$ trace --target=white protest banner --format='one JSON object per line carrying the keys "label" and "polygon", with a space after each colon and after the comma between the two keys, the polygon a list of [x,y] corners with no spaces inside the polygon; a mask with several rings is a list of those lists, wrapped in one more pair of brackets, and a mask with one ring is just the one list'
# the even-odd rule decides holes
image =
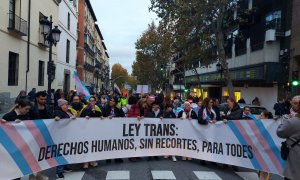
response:
{"label": "white protest banner", "polygon": [[12,179],[60,165],[86,162],[91,161],[108,159],[134,157],[174,155],[188,157],[260,170],[277,174],[282,175],[285,162],[281,158],[279,148],[282,140],[276,136],[276,130],[279,122],[272,120],[252,120],[228,121],[227,125],[222,122],[205,126],[200,124],[195,120],[165,119],[153,119],[147,118],[140,121],[134,118],[123,118],[103,119],[97,118],[89,119],[79,118],[75,120],[64,119],[57,122],[53,120],[44,120],[24,121],[20,123],[6,123],[0,124],[0,179]]}
{"label": "white protest banner", "polygon": [[148,87],[148,85],[137,85],[137,88],[136,93],[145,94],[147,94],[149,92]]}

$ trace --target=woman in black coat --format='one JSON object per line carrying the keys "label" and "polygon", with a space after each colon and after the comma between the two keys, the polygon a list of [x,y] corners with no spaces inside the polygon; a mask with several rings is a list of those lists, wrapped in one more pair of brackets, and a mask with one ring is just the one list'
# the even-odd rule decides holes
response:
{"label": "woman in black coat", "polygon": [[23,99],[19,100],[14,108],[9,112],[3,116],[3,118],[2,122],[10,121],[23,120],[29,120],[31,119],[29,113],[29,111],[32,105],[30,101],[26,99]]}
{"label": "woman in black coat", "polygon": [[110,119],[114,117],[125,117],[125,115],[122,109],[116,107],[117,102],[115,98],[111,98],[108,104],[108,105],[105,106],[103,113],[104,117],[109,117]]}
{"label": "woman in black coat", "polygon": [[237,103],[234,98],[229,97],[227,100],[228,107],[225,111],[223,116],[222,117],[225,123],[226,122],[228,121],[226,120],[238,120],[242,119],[243,110],[240,107]]}

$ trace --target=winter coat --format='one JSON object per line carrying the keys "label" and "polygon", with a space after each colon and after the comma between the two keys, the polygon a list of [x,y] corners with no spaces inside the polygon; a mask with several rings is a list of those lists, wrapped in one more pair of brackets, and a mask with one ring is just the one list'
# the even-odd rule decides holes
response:
{"label": "winter coat", "polygon": [[16,119],[23,120],[29,120],[31,119],[29,115],[29,113],[28,113],[25,115],[17,115],[16,111],[14,110],[12,111],[7,113],[1,118],[7,121],[15,121]]}
{"label": "winter coat", "polygon": [[39,110],[37,105],[34,105],[30,110],[30,118],[31,116],[32,120],[41,119],[49,119],[53,117],[53,111],[49,110],[51,109],[49,108],[45,105],[45,109],[43,110]]}
{"label": "winter coat", "polygon": [[132,105],[131,106],[128,112],[128,117],[135,117],[140,116],[140,110],[138,106],[134,104]]}
{"label": "winter coat", "polygon": [[[224,115],[223,119],[232,120],[238,120],[242,119],[243,110],[240,108],[238,104],[237,104],[232,108],[231,112],[229,109],[225,110],[225,117]],[[228,115],[229,110],[230,112]]]}
{"label": "winter coat", "polygon": [[158,118],[163,117],[163,110],[160,109],[160,111],[157,115],[156,117],[155,112],[151,111],[148,115],[147,117],[152,118]]}
{"label": "winter coat", "polygon": [[176,118],[176,116],[174,112],[172,111],[170,112],[164,112],[163,117],[164,118]]}
{"label": "winter coat", "polygon": [[[205,119],[203,119],[203,115],[205,107],[203,107],[199,109],[198,116],[198,123],[200,124],[207,125],[209,121]],[[212,112],[210,114],[207,109],[207,114],[208,112],[207,116],[208,116],[212,119],[218,120],[217,119],[217,115]],[[212,109],[214,110],[213,107]]]}
{"label": "winter coat", "polygon": [[103,116],[103,114],[101,110],[98,106],[95,105],[94,109],[92,109],[89,105],[85,105],[81,111],[80,113],[80,117],[87,117],[85,116],[94,117],[99,117]]}
{"label": "winter coat", "polygon": [[[278,127],[277,131],[277,135],[281,138],[287,138],[287,144],[290,146],[296,141],[300,139],[300,118],[298,117],[293,117],[293,118],[286,120],[284,120],[282,124]],[[284,171],[284,176],[293,180],[297,180],[300,179],[300,173],[299,169],[300,161],[300,143],[299,143],[292,148],[291,148],[289,152],[289,156],[286,162],[286,165]]]}
{"label": "winter coat", "polygon": [[53,117],[56,118],[54,117],[59,117],[61,119],[68,119],[74,115],[69,111],[68,112],[68,113],[63,111],[59,108],[55,110],[54,113]]}
{"label": "winter coat", "polygon": [[[191,113],[191,118],[190,116],[191,119],[195,119],[195,120],[199,118],[197,116],[195,112],[195,111],[192,110]],[[179,118],[181,118],[183,114],[184,110],[183,110],[179,112],[178,117]],[[188,115],[186,119],[188,119],[189,118]]]}
{"label": "winter coat", "polygon": [[[125,117],[125,115],[122,109],[120,109],[116,107],[114,109],[114,117]],[[106,106],[105,107],[103,112],[103,116],[106,117],[113,115],[111,113],[112,108],[108,105]]]}

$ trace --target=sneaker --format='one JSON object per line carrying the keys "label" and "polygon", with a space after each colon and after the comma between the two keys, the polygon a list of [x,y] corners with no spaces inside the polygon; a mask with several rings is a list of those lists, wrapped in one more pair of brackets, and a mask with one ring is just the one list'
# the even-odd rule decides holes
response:
{"label": "sneaker", "polygon": [[63,173],[57,173],[56,175],[57,179],[64,179],[64,177]]}
{"label": "sneaker", "polygon": [[193,159],[189,157],[186,159],[190,161]]}
{"label": "sneaker", "polygon": [[64,172],[68,173],[66,172],[72,172],[72,169],[67,166],[64,167]]}
{"label": "sneaker", "polygon": [[187,158],[186,157],[182,157],[182,160],[185,161],[186,161]]}
{"label": "sneaker", "polygon": [[177,160],[175,156],[172,156],[172,161],[174,162],[178,161]]}
{"label": "sneaker", "polygon": [[89,165],[88,163],[84,163],[83,167],[84,169],[88,169]]}
{"label": "sneaker", "polygon": [[164,156],[165,160],[166,159],[170,156]]}
{"label": "sneaker", "polygon": [[97,167],[98,165],[98,163],[94,161],[95,162],[90,162],[90,165],[93,167]]}

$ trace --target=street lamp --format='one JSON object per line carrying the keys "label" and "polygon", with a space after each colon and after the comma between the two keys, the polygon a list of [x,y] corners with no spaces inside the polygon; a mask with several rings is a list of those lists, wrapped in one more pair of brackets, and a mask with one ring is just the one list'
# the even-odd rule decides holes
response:
{"label": "street lamp", "polygon": [[49,43],[49,60],[47,66],[48,83],[48,87],[47,94],[48,92],[47,99],[47,103],[51,109],[52,111],[53,109],[53,107],[51,101],[51,84],[55,78],[55,70],[56,68],[53,60],[52,59],[52,46],[55,45],[55,47],[58,41],[59,43],[61,31],[58,28],[58,26],[52,27],[53,22],[52,20],[52,16],[50,16],[50,20],[49,22],[48,17],[44,16],[40,21],[40,27],[41,33],[44,37],[44,41]]}

